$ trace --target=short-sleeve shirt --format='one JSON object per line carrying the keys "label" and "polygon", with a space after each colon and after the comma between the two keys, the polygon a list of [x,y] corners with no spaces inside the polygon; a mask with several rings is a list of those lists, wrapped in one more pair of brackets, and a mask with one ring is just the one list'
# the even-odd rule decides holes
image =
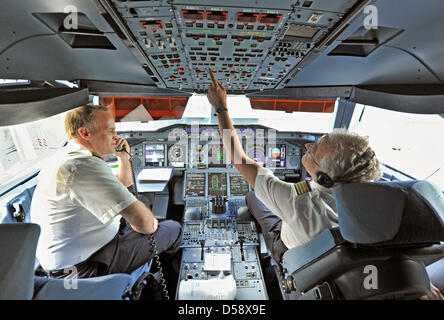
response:
{"label": "short-sleeve shirt", "polygon": [[255,195],[260,200],[277,216],[282,220],[281,239],[288,249],[305,244],[326,229],[338,226],[338,219],[336,206],[331,189],[326,188],[318,184],[313,181],[309,182],[311,191],[299,194],[296,189],[295,184],[282,181],[274,175],[271,170],[259,167],[255,181]]}
{"label": "short-sleeve shirt", "polygon": [[39,174],[37,186],[31,203],[31,221],[40,225],[41,231],[36,254],[43,268],[47,270],[58,270],[75,265],[85,260],[113,239],[118,232],[120,219],[119,213],[137,200],[117,178],[103,159],[93,155],[91,151],[73,142],[70,142],[49,159]]}

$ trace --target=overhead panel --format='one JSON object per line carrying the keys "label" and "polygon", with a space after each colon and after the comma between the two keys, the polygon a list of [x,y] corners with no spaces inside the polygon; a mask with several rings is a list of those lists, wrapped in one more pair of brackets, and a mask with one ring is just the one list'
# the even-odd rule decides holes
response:
{"label": "overhead panel", "polygon": [[352,9],[366,1],[361,0],[309,1],[280,1],[272,6],[271,2],[260,0],[249,3],[248,7],[236,1],[220,1],[218,5],[213,1],[139,1],[101,0],[111,5],[109,6],[124,23],[149,61],[148,65],[154,67],[160,77],[156,83],[157,87],[194,90],[198,92],[206,91],[210,83],[208,69],[215,71],[217,79],[232,93],[283,88],[290,73],[294,74],[300,63],[310,55],[321,41],[337,29]]}

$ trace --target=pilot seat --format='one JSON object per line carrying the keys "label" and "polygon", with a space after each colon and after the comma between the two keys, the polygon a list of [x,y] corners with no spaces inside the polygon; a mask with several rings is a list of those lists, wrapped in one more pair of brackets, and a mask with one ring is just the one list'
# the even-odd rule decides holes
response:
{"label": "pilot seat", "polygon": [[[127,299],[138,300],[150,274],[150,270],[152,261],[149,261],[129,274],[114,274],[98,277],[73,280],[65,279],[53,279],[46,276],[35,255],[38,238],[40,234],[40,227],[30,222],[30,210],[32,197],[35,190],[35,186],[26,189],[6,204],[6,215],[0,225],[0,239],[2,246],[1,261],[8,261],[0,267],[1,274],[5,275],[0,282],[0,299],[14,299],[25,300],[29,299],[40,300],[102,300]],[[71,288],[77,290],[69,290]]]}
{"label": "pilot seat", "polygon": [[276,269],[281,281],[280,286],[285,299],[316,300],[409,299],[416,299],[430,292],[430,279],[425,267],[433,263],[436,277],[442,282],[443,274],[436,274],[436,270],[444,271],[442,265],[444,254],[444,213],[444,198],[442,192],[429,182],[423,181],[394,181],[369,183],[343,184],[333,189],[333,194],[337,205],[340,227],[326,230],[304,245],[293,248],[284,253],[281,265],[277,265]]}

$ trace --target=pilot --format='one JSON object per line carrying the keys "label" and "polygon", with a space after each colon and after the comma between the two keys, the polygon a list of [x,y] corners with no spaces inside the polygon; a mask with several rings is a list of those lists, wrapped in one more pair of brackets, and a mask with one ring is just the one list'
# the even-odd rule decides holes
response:
{"label": "pilot", "polygon": [[[374,181],[379,179],[381,175],[380,164],[369,144],[367,138],[349,132],[345,129],[336,129],[331,133],[322,137],[315,143],[306,144],[307,153],[302,158],[303,165],[312,178],[311,182],[303,181],[296,184],[284,182],[275,176],[271,170],[264,168],[246,155],[228,114],[225,90],[210,70],[210,76],[212,80],[207,96],[218,117],[219,126],[225,149],[231,161],[255,191],[248,194],[246,200],[248,208],[260,226],[267,246],[273,257],[277,262],[281,262],[282,256],[288,249],[305,244],[326,229],[338,226],[337,210],[331,187],[343,182],[353,182]],[[432,285],[431,295],[423,298],[442,298],[441,292]]]}
{"label": "pilot", "polygon": [[[179,247],[181,236],[181,225],[175,221],[168,220],[159,223],[150,210],[126,188],[133,184],[128,143],[116,135],[114,117],[110,110],[101,106],[86,105],[76,108],[65,115],[65,127],[69,140],[68,144],[57,152],[40,172],[31,207],[31,220],[41,226],[41,233],[37,248],[37,257],[42,267],[54,278],[74,277],[85,278],[115,273],[130,273],[150,260],[153,256],[153,244],[147,235],[153,234],[158,253],[175,253]],[[119,173],[115,176],[102,157],[113,153],[118,159]],[[125,148],[121,152],[117,152],[118,147]]]}

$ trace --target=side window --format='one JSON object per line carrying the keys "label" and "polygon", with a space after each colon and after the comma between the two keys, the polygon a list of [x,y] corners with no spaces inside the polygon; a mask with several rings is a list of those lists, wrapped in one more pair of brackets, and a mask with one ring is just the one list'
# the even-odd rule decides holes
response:
{"label": "side window", "polygon": [[365,136],[369,136],[371,144],[381,162],[419,180],[426,180],[434,183],[444,191],[444,115],[425,115],[413,114],[391,111],[364,105],[357,105],[350,126],[350,130]]}
{"label": "side window", "polygon": [[0,145],[0,193],[4,191],[25,177],[39,170],[45,159],[53,154],[57,150],[64,145],[67,140],[64,128],[64,113],[49,118],[19,125],[0,127],[0,138],[2,142]]}

